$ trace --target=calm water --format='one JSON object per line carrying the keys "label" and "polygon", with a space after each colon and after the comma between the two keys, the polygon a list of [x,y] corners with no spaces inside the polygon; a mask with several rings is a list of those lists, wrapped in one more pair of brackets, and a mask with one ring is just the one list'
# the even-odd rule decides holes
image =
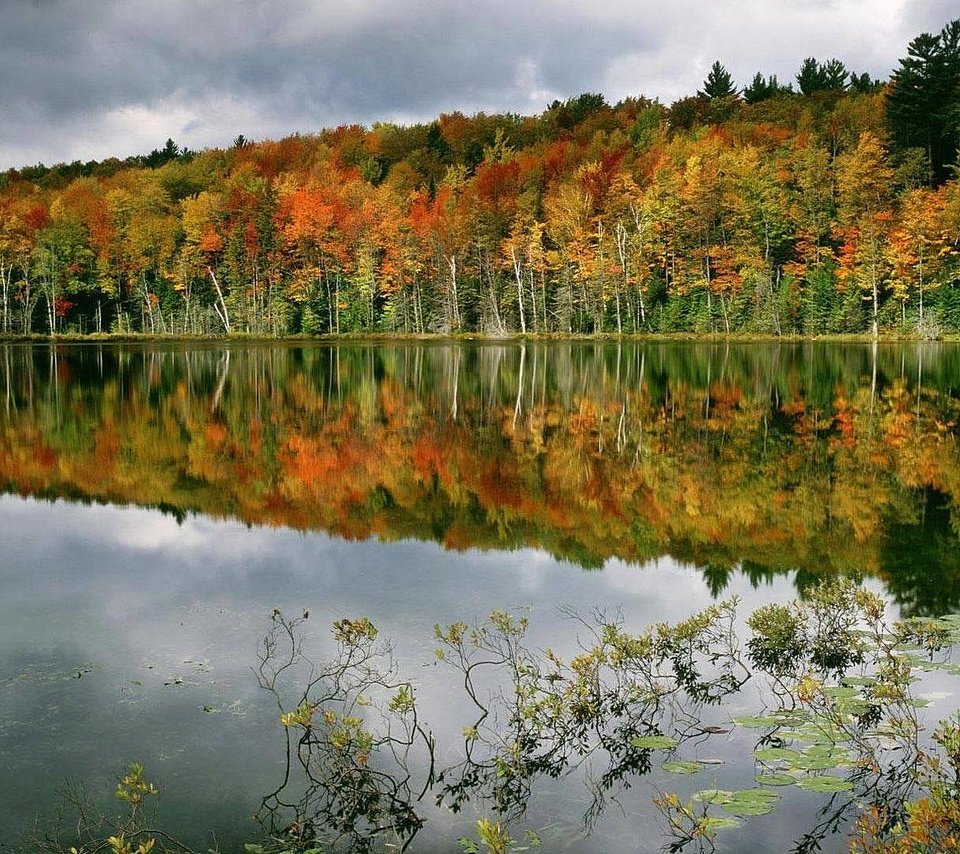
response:
{"label": "calm water", "polygon": [[[574,654],[579,626],[565,612],[619,612],[630,629],[685,617],[720,597],[741,595],[743,615],[765,602],[789,600],[822,577],[852,573],[912,615],[960,611],[960,447],[960,348],[935,344],[892,346],[561,343],[494,344],[272,346],[0,346],[0,778],[0,826],[15,833],[54,809],[64,779],[82,780],[93,794],[108,793],[128,762],[140,759],[162,787],[161,818],[187,840],[235,845],[258,836],[251,814],[283,778],[285,742],[274,699],[259,686],[252,670],[273,609],[309,613],[305,646],[320,659],[331,653],[330,623],[366,614],[391,641],[449,764],[459,762],[457,734],[471,718],[451,674],[433,665],[433,624],[481,618],[493,609],[525,609],[532,645]],[[678,781],[659,773],[635,780],[584,836],[588,770],[535,782],[519,829],[536,828],[560,851],[655,851],[665,840],[663,820],[649,804],[654,790],[751,786],[754,768],[738,761],[751,734],[737,730],[711,739],[699,756],[729,761]],[[720,849],[767,851],[809,830],[828,797],[805,792],[785,797],[785,807],[720,836]],[[446,850],[490,809],[473,802],[459,815],[433,808],[430,796],[422,806],[427,823],[410,850]],[[753,710],[744,697],[710,719]],[[931,712],[946,715],[953,701],[941,697]]]}

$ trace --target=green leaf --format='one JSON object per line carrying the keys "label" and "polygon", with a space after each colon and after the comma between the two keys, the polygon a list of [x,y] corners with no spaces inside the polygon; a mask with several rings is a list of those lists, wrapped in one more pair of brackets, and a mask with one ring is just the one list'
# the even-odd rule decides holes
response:
{"label": "green leaf", "polygon": [[700,821],[701,826],[709,833],[715,830],[741,826],[742,822],[734,818],[719,816],[704,816]]}
{"label": "green leaf", "polygon": [[816,771],[829,770],[837,767],[838,763],[829,758],[804,756],[797,760],[787,763],[791,769],[799,769],[807,771]]}
{"label": "green leaf", "polygon": [[745,801],[752,801],[771,802],[779,799],[779,795],[761,788],[753,788],[732,792],[734,800]]}
{"label": "green leaf", "polygon": [[731,798],[726,802],[721,802],[720,806],[728,813],[740,816],[755,816],[767,814],[773,810],[775,802],[780,798],[778,794],[760,788],[749,789],[733,792]]}
{"label": "green leaf", "polygon": [[726,804],[721,804],[721,808],[730,814],[743,817],[764,815],[772,812],[774,808],[772,803],[747,801],[733,801]]}
{"label": "green leaf", "polygon": [[670,749],[675,748],[678,744],[678,740],[662,735],[648,735],[634,738],[630,742],[632,746],[643,749]]}
{"label": "green leaf", "polygon": [[808,777],[800,781],[797,785],[806,790],[821,793],[832,793],[851,790],[854,786],[849,781],[832,775],[819,775]]}
{"label": "green leaf", "polygon": [[837,708],[844,713],[853,716],[859,716],[864,714],[870,710],[871,706],[869,702],[859,698],[843,699],[837,701]]}
{"label": "green leaf", "polygon": [[771,773],[769,774],[760,774],[755,777],[755,781],[763,785],[779,786],[794,785],[798,780],[792,775],[785,773]]}
{"label": "green leaf", "polygon": [[852,699],[858,697],[858,692],[856,688],[845,686],[830,686],[822,689],[825,695],[838,699]]}
{"label": "green leaf", "polygon": [[700,770],[704,767],[703,763],[695,761],[681,760],[671,760],[663,763],[661,767],[665,771],[673,773],[686,774],[694,773]]}
{"label": "green leaf", "polygon": [[874,677],[860,677],[844,676],[842,680],[843,684],[849,686],[867,687],[875,685],[877,681]]}
{"label": "green leaf", "polygon": [[772,716],[742,716],[731,718],[734,724],[748,728],[765,728],[779,726],[783,722]]}
{"label": "green leaf", "polygon": [[702,790],[693,794],[692,799],[698,801],[705,803],[725,804],[731,801],[733,797],[733,792],[716,789],[709,789],[707,790]]}
{"label": "green leaf", "polygon": [[801,757],[801,754],[794,750],[787,748],[768,747],[759,749],[754,752],[756,759],[763,761],[795,761]]}
{"label": "green leaf", "polygon": [[784,741],[794,741],[807,742],[814,741],[819,737],[820,733],[814,733],[808,730],[788,730],[784,729],[777,732],[777,737]]}

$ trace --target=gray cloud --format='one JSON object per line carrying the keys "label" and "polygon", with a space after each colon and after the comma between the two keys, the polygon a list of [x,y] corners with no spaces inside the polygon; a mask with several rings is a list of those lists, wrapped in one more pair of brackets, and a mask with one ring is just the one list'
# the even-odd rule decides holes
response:
{"label": "gray cloud", "polygon": [[195,148],[226,143],[238,132],[257,139],[348,122],[415,121],[452,109],[539,112],[551,98],[601,90],[612,100],[641,93],[667,100],[695,91],[712,61],[720,57],[742,82],[759,69],[790,79],[804,55],[839,56],[854,68],[885,76],[917,31],[940,28],[949,15],[948,1],[813,0],[773,4],[759,0],[660,3],[613,0],[595,6],[579,0],[401,0],[272,0],[170,0],[161,4],[147,0],[0,0],[0,167],[147,151],[170,136]]}

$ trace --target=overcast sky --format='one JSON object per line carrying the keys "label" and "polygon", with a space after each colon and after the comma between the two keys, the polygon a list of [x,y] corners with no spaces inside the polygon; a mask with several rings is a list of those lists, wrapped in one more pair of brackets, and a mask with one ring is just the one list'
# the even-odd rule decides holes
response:
{"label": "overcast sky", "polygon": [[425,120],[454,109],[540,113],[549,101],[588,91],[602,91],[611,102],[641,93],[665,102],[696,91],[714,59],[721,59],[742,86],[758,69],[790,81],[804,56],[840,57],[852,69],[885,78],[916,33],[939,30],[958,10],[953,0],[509,0],[0,0],[0,168],[147,152],[170,137],[193,148],[229,144],[239,132],[254,140],[354,122]]}

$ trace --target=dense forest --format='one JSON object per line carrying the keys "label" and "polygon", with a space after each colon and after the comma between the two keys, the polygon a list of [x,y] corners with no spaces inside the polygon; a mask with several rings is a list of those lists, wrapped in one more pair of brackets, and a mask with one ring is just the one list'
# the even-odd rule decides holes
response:
{"label": "dense forest", "polygon": [[887,82],[850,72],[841,61],[806,58],[789,85],[759,73],[742,89],[718,61],[698,93],[667,106],[640,96],[612,105],[591,92],[553,103],[540,116],[444,114],[430,124],[350,126],[274,141],[250,142],[241,135],[228,150],[187,151],[171,140],[147,156],[9,170],[0,177],[0,333],[308,334],[345,333],[604,333],[665,332],[801,334],[892,332],[930,337],[960,332],[960,185],[955,172],[960,124],[960,18],[936,34],[917,35]]}

